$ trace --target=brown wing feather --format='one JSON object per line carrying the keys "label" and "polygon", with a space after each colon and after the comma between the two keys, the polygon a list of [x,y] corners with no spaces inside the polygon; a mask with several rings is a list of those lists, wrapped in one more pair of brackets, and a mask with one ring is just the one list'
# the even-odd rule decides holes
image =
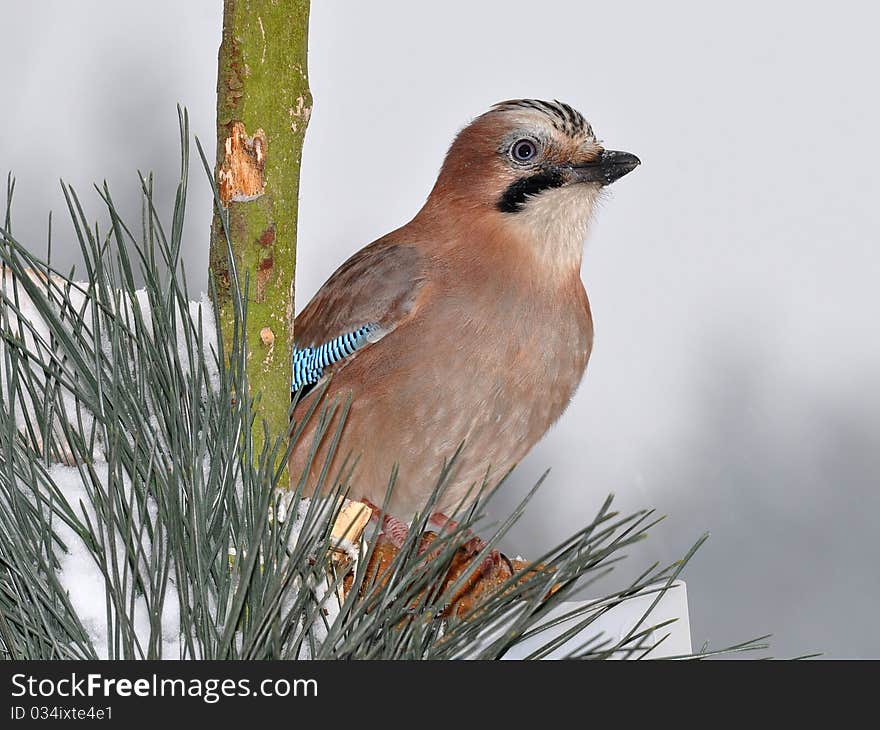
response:
{"label": "brown wing feather", "polygon": [[392,330],[414,310],[424,279],[425,258],[414,246],[389,242],[381,239],[353,255],[329,278],[295,320],[294,337],[298,347],[315,346],[369,323],[378,323],[386,331]]}

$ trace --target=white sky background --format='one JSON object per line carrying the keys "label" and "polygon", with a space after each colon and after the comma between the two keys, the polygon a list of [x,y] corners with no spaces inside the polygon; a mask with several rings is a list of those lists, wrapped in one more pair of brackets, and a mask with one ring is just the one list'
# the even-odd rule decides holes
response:
{"label": "white sky background", "polygon": [[[590,233],[583,270],[596,324],[596,342],[586,379],[566,414],[516,473],[497,510],[508,509],[548,465],[553,473],[508,541],[512,551],[531,555],[582,526],[612,490],[622,511],[652,506],[671,516],[632,558],[630,571],[654,558],[673,560],[706,529],[713,534],[687,571],[694,646],[709,638],[714,646],[773,631],[775,656],[822,650],[833,656],[880,656],[880,577],[875,536],[880,506],[880,354],[877,291],[880,269],[879,107],[875,98],[877,12],[862,3],[737,3],[721,9],[701,3],[447,2],[433,4],[386,0],[367,3],[317,0],[312,9],[310,74],[315,104],[304,157],[297,284],[298,309],[349,254],[409,219],[423,202],[454,132],[497,100],[515,97],[559,98],[582,110],[609,147],[635,152],[644,165],[614,186]],[[56,210],[55,260],[78,262],[57,181],[62,175],[99,211],[89,185],[107,177],[121,206],[137,221],[137,169],[156,171],[164,208],[170,212],[178,166],[175,103],[188,105],[194,131],[212,146],[221,2],[2,2],[0,6],[0,171],[18,175],[13,230],[34,249],[44,249],[47,209]],[[201,282],[206,264],[210,203],[194,151],[186,259],[191,280]]]}

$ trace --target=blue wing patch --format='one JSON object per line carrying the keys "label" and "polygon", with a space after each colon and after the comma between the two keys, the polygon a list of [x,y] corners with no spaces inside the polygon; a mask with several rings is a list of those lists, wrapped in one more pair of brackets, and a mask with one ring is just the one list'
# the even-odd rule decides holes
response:
{"label": "blue wing patch", "polygon": [[379,330],[379,325],[374,323],[365,325],[351,332],[346,333],[320,345],[299,349],[294,346],[292,361],[292,379],[291,392],[296,392],[302,390],[303,395],[314,386],[323,375],[323,369],[348,357],[368,342],[370,335]]}

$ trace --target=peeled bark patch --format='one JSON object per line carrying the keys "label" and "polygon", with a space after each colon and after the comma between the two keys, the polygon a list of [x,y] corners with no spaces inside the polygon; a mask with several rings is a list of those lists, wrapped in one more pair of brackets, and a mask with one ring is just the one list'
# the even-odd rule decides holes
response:
{"label": "peeled bark patch", "polygon": [[218,184],[220,197],[224,206],[228,206],[231,201],[241,202],[253,200],[265,193],[265,179],[264,175],[267,150],[267,140],[263,129],[257,129],[253,136],[248,137],[243,123],[235,121],[233,125],[231,136],[227,137],[224,144],[224,157],[218,173]]}

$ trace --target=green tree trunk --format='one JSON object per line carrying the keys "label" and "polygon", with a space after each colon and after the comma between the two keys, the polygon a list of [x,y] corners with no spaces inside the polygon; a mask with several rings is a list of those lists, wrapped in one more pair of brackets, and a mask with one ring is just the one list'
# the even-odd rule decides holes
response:
{"label": "green tree trunk", "polygon": [[[221,199],[229,210],[230,231],[241,284],[249,277],[247,340],[249,350],[248,375],[252,392],[262,394],[256,409],[255,433],[257,450],[262,447],[262,421],[267,421],[272,439],[287,432],[294,314],[294,284],[298,195],[302,147],[312,105],[307,76],[307,51],[309,0],[225,0],[222,39],[219,54],[217,93],[217,179]],[[226,342],[232,334],[231,282],[225,241],[215,213],[211,237],[210,266],[217,286],[220,324]]]}

